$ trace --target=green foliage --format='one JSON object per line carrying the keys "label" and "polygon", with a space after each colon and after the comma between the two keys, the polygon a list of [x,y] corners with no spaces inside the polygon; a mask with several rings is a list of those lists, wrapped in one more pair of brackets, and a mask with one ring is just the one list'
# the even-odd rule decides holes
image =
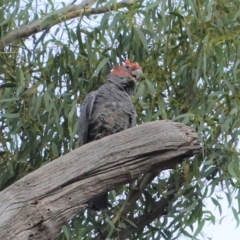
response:
{"label": "green foliage", "polygon": [[[145,189],[129,211],[114,224],[111,221],[139,181],[112,191],[109,195],[113,207],[106,211],[96,215],[88,212],[81,214],[63,228],[63,232],[59,239],[88,239],[99,236],[100,231],[111,239],[127,237],[134,239],[173,239],[181,234],[191,238],[196,238],[207,221],[215,222],[214,214],[205,209],[204,200],[210,198],[221,214],[221,206],[217,190],[225,193],[231,208],[233,195],[238,193],[240,178],[238,151],[238,141],[240,130],[240,102],[239,69],[240,46],[239,42],[240,6],[239,1],[208,0],[180,1],[151,0],[146,2],[142,1],[130,6],[98,16],[88,15],[58,25],[49,30],[20,41],[16,41],[4,48],[0,54],[0,112],[1,116],[0,131],[0,189],[2,190],[31,171],[77,147],[77,110],[87,94],[99,86],[112,67],[127,59],[139,62],[144,71],[144,78],[138,85],[132,99],[139,115],[138,124],[159,119],[172,119],[191,126],[198,132],[203,149],[201,153],[190,160],[185,162],[176,169],[161,173]],[[47,1],[39,11],[31,0],[19,6],[19,1],[4,1],[0,3],[1,20],[0,27],[0,36],[3,37],[14,29],[29,23],[54,10],[54,3]],[[160,205],[161,199],[167,199],[166,211],[160,211],[149,223],[143,217],[150,216]],[[232,208],[233,215],[239,225],[238,209]],[[51,18],[48,18],[46,24],[51,24]]]}

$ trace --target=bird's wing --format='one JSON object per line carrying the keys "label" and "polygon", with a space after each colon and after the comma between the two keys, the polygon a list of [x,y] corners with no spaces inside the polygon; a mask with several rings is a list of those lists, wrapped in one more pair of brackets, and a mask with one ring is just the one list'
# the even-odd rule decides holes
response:
{"label": "bird's wing", "polygon": [[80,146],[87,143],[88,131],[89,124],[90,122],[92,113],[93,105],[97,95],[97,91],[91,91],[86,97],[81,106],[80,112],[79,123],[78,131],[79,137],[79,146]]}

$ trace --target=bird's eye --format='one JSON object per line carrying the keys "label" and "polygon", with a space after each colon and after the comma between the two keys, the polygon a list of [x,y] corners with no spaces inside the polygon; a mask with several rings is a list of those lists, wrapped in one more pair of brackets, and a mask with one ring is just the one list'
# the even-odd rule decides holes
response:
{"label": "bird's eye", "polygon": [[129,67],[127,64],[126,66],[127,70]]}

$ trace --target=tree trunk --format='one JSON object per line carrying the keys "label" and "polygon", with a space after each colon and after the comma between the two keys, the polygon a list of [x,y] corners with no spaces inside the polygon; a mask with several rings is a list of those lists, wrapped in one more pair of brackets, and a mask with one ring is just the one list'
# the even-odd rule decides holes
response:
{"label": "tree trunk", "polygon": [[170,121],[156,121],[141,125],[87,144],[43,166],[24,177],[0,193],[1,204],[0,207],[0,239],[16,239],[20,240],[27,239],[56,239],[60,233],[61,227],[65,224],[77,214],[86,208],[86,202],[101,193],[114,189],[123,184],[131,182],[141,174],[151,170],[172,168],[176,164],[185,157],[190,157],[199,152],[200,147],[197,135],[191,128],[183,125],[183,124]]}

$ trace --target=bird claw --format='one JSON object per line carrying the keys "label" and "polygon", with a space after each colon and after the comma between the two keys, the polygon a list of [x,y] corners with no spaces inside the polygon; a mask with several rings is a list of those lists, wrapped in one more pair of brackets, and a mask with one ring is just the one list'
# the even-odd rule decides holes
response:
{"label": "bird claw", "polygon": [[96,135],[95,140],[98,140],[104,137],[105,136],[101,133],[100,133]]}
{"label": "bird claw", "polygon": [[114,133],[116,133],[126,130],[123,128],[117,128],[116,132]]}

